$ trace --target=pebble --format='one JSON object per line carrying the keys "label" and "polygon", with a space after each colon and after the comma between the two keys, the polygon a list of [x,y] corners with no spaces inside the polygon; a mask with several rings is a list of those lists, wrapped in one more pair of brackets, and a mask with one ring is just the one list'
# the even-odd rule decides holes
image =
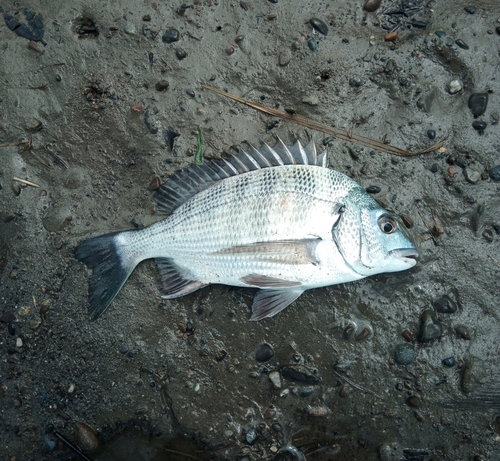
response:
{"label": "pebble", "polygon": [[438,172],[439,168],[438,164],[434,164],[430,167],[430,171],[433,173],[434,173]]}
{"label": "pebble", "polygon": [[419,333],[418,337],[421,342],[429,342],[440,337],[442,334],[442,327],[436,315],[435,311],[429,309],[424,311],[421,316]]}
{"label": "pebble", "polygon": [[456,302],[446,295],[444,295],[432,302],[432,304],[436,311],[440,313],[447,313],[445,314],[455,313],[457,310],[457,306]]}
{"label": "pebble", "polygon": [[57,445],[56,441],[53,440],[49,434],[45,434],[43,438],[43,446],[45,451],[48,452],[54,451]]}
{"label": "pebble", "polygon": [[437,30],[439,31],[435,31],[435,35],[441,38],[442,38],[446,37],[446,33],[443,31]]}
{"label": "pebble", "polygon": [[415,395],[411,395],[406,399],[406,403],[411,407],[415,408],[419,408],[421,405],[420,399],[416,396]]}
{"label": "pebble", "polygon": [[302,100],[302,103],[308,104],[312,106],[315,106],[319,104],[319,98],[315,95],[307,95],[309,96],[305,96]]}
{"label": "pebble", "polygon": [[285,51],[281,51],[279,54],[278,58],[278,62],[279,66],[283,67],[289,64],[291,60],[291,52],[287,50]]}
{"label": "pebble", "polygon": [[427,135],[429,139],[434,140],[436,136],[436,131],[434,130],[429,129],[428,131],[427,129]]}
{"label": "pebble", "polygon": [[483,121],[473,121],[472,126],[479,134],[484,134],[484,131],[487,126],[487,123]]}
{"label": "pebble", "polygon": [[328,28],[326,24],[321,20],[317,18],[311,18],[310,22],[314,29],[326,36],[328,35]]}
{"label": "pebble", "polygon": [[463,40],[459,39],[454,42],[459,46],[459,47],[465,50],[468,50],[469,48],[469,47]]}
{"label": "pebble", "polygon": [[303,365],[297,364],[299,365],[292,365],[284,367],[281,371],[282,376],[286,379],[292,381],[315,385],[321,381],[320,380],[316,373],[312,371],[307,367]]}
{"label": "pebble", "polygon": [[454,366],[455,364],[455,358],[453,357],[449,357],[447,358],[442,360],[442,364],[447,367],[450,368]]}
{"label": "pebble", "polygon": [[391,33],[387,33],[384,37],[384,40],[387,41],[395,41],[398,37],[398,33],[396,32],[389,32]]}
{"label": "pebble", "polygon": [[21,346],[22,348],[23,344],[22,338],[18,337],[16,340],[16,347],[20,348]]}
{"label": "pebble", "polygon": [[365,11],[372,12],[376,11],[380,6],[381,4],[381,0],[367,0],[364,5],[363,7]]}
{"label": "pebble", "polygon": [[314,390],[314,387],[310,386],[309,386],[300,390],[299,395],[302,397],[308,397],[313,394]]}
{"label": "pebble", "polygon": [[355,87],[360,87],[362,84],[362,80],[360,76],[358,75],[354,75],[350,80],[349,82],[350,86]]}
{"label": "pebble", "polygon": [[135,35],[136,33],[136,28],[134,24],[129,23],[125,25],[124,30],[125,33],[131,35]]}
{"label": "pebble", "polygon": [[468,106],[474,116],[479,116],[483,115],[486,110],[487,105],[488,101],[488,93],[475,93],[470,96],[468,103]]}
{"label": "pebble", "polygon": [[496,182],[500,182],[500,165],[496,165],[498,166],[495,166],[488,171],[488,173],[490,176],[491,180]]}
{"label": "pebble", "polygon": [[365,191],[371,194],[376,194],[381,192],[381,188],[379,186],[373,185],[372,186],[368,186]]}
{"label": "pebble", "polygon": [[316,51],[318,47],[317,42],[313,39],[309,39],[307,42],[309,49],[314,52],[315,51]]}
{"label": "pebble", "polygon": [[273,371],[268,374],[268,377],[274,388],[275,389],[281,389],[283,386],[283,382],[281,374],[277,371]]}
{"label": "pebble", "polygon": [[182,60],[187,57],[187,53],[183,48],[179,47],[175,50],[176,56],[179,60]]}
{"label": "pebble", "polygon": [[271,359],[274,355],[274,351],[272,347],[268,344],[267,343],[263,343],[258,347],[256,352],[255,355],[255,360],[259,362],[265,362]]}
{"label": "pebble", "polygon": [[394,358],[396,362],[401,365],[407,365],[411,363],[415,358],[415,354],[414,347],[407,343],[397,344],[394,351]]}
{"label": "pebble", "polygon": [[467,360],[462,377],[461,384],[462,389],[465,393],[469,393],[476,389],[480,384],[484,383],[487,378],[487,374],[485,366],[482,360],[476,357]]}
{"label": "pebble", "polygon": [[74,426],[74,430],[75,438],[77,444],[82,450],[87,451],[93,451],[97,449],[99,444],[99,440],[97,435],[93,429],[86,424],[81,422],[76,422]]}
{"label": "pebble", "polygon": [[15,334],[16,329],[15,328],[15,324],[11,322],[11,323],[8,324],[8,331],[10,335],[14,336]]}
{"label": "pebble", "polygon": [[475,14],[477,12],[477,8],[474,6],[466,6],[465,8],[464,6],[464,10],[468,13],[471,14]]}
{"label": "pebble", "polygon": [[195,97],[195,93],[193,89],[192,88],[188,88],[187,90],[186,88],[186,94],[191,97],[193,98]]}
{"label": "pebble", "polygon": [[500,26],[497,26],[496,29],[495,28],[497,34],[500,35]]}
{"label": "pebble", "polygon": [[449,83],[448,88],[450,94],[455,94],[461,91],[463,87],[462,86],[461,82],[458,80],[453,80]]}
{"label": "pebble", "polygon": [[256,433],[255,429],[249,429],[246,431],[245,438],[246,442],[250,445],[253,445],[257,439],[257,431]]}
{"label": "pebble", "polygon": [[159,80],[155,85],[155,89],[158,91],[162,91],[166,90],[169,86],[169,82],[165,80]]}
{"label": "pebble", "polygon": [[455,159],[454,164],[458,165],[461,168],[465,168],[468,166],[469,162],[465,156],[461,155]]}
{"label": "pebble", "polygon": [[466,167],[464,170],[464,175],[467,181],[474,184],[478,182],[481,178],[481,173],[471,167]]}
{"label": "pebble", "polygon": [[455,328],[456,333],[463,339],[466,340],[470,340],[471,338],[470,333],[467,327],[463,325],[457,325]]}
{"label": "pebble", "polygon": [[166,31],[162,37],[162,41],[166,43],[171,43],[176,42],[180,40],[180,35],[179,31],[173,28],[171,28]]}

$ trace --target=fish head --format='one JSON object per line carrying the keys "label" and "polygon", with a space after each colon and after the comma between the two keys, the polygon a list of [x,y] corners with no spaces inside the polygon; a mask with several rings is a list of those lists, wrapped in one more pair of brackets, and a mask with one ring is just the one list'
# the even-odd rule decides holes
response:
{"label": "fish head", "polygon": [[393,215],[381,207],[365,190],[358,186],[349,192],[346,198],[343,212],[332,232],[334,240],[347,265],[353,270],[363,277],[384,272],[395,272],[405,270],[415,266],[418,255],[418,251],[401,225]]}

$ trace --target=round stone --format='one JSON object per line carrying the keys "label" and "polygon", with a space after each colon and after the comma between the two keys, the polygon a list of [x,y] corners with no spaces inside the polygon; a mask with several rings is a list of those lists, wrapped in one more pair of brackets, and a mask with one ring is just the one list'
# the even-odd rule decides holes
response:
{"label": "round stone", "polygon": [[166,31],[162,37],[162,41],[166,43],[171,43],[176,42],[180,40],[180,35],[179,31],[173,28],[171,28]]}
{"label": "round stone", "polygon": [[454,357],[449,357],[444,359],[443,358],[442,363],[443,365],[450,368],[454,366],[455,365],[455,361]]}
{"label": "round stone", "polygon": [[458,80],[452,80],[449,84],[448,88],[450,93],[451,94],[455,94],[461,91],[462,89],[462,85],[460,81]]}
{"label": "round stone", "polygon": [[311,18],[310,22],[314,29],[326,36],[328,35],[328,28],[326,24],[321,20],[317,18]]}
{"label": "round stone", "polygon": [[497,165],[489,170],[489,172],[488,172],[491,179],[496,182],[500,182],[500,165]]}
{"label": "round stone", "polygon": [[438,311],[436,312],[449,314],[457,311],[457,305],[449,296],[445,295],[444,295],[432,302],[433,307]]}
{"label": "round stone", "polygon": [[434,310],[429,310],[423,311],[421,318],[419,333],[418,337],[421,342],[429,342],[442,336],[442,327],[440,323]]}
{"label": "round stone", "polygon": [[474,116],[479,116],[483,115],[486,110],[487,105],[488,101],[488,93],[475,93],[470,96],[468,103],[469,108]]}
{"label": "round stone", "polygon": [[363,7],[365,11],[372,12],[376,11],[380,6],[381,4],[381,0],[367,0],[364,5]]}
{"label": "round stone", "polygon": [[479,132],[484,132],[484,130],[487,126],[487,123],[483,121],[475,121],[472,123],[472,127]]}
{"label": "round stone", "polygon": [[427,134],[428,138],[432,140],[435,139],[436,135],[436,131],[431,129],[429,129],[428,131],[427,129]]}
{"label": "round stone", "polygon": [[394,354],[394,358],[396,362],[401,365],[408,365],[413,361],[415,357],[415,353],[414,349],[411,345],[406,343],[401,343],[403,344],[399,344],[395,347]]}
{"label": "round stone", "polygon": [[313,39],[309,39],[307,42],[309,49],[314,52],[315,51],[316,51],[318,47],[316,41]]}
{"label": "round stone", "polygon": [[272,347],[268,344],[266,343],[262,343],[258,348],[255,354],[255,360],[259,362],[265,362],[271,359],[274,355],[274,351]]}

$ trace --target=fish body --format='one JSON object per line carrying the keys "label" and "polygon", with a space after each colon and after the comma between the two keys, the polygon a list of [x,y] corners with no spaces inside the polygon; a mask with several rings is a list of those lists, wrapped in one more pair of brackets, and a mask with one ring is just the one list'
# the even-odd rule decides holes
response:
{"label": "fish body", "polygon": [[76,250],[76,257],[94,270],[89,282],[90,313],[95,319],[107,308],[137,264],[143,260],[155,258],[160,274],[162,296],[169,299],[185,295],[212,283],[260,289],[254,299],[251,321],[275,315],[291,303],[307,289],[354,281],[378,273],[404,270],[414,266],[418,251],[392,216],[382,208],[353,179],[326,167],[326,152],[317,157],[313,142],[304,148],[299,142],[288,147],[279,140],[273,148],[265,144],[259,150],[252,148],[228,159],[192,166],[175,174],[156,194],[159,209],[170,214],[167,218],[145,229],[109,234],[84,241]]}

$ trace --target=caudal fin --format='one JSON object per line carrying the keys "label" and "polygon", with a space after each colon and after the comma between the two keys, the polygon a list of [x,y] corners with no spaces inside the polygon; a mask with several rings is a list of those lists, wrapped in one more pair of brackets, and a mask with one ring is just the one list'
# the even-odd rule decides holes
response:
{"label": "caudal fin", "polygon": [[89,239],[80,244],[75,252],[75,257],[87,265],[93,272],[89,279],[89,314],[94,320],[103,314],[122,287],[128,278],[134,267],[128,267],[121,256],[122,252],[116,238],[121,233],[117,232]]}

